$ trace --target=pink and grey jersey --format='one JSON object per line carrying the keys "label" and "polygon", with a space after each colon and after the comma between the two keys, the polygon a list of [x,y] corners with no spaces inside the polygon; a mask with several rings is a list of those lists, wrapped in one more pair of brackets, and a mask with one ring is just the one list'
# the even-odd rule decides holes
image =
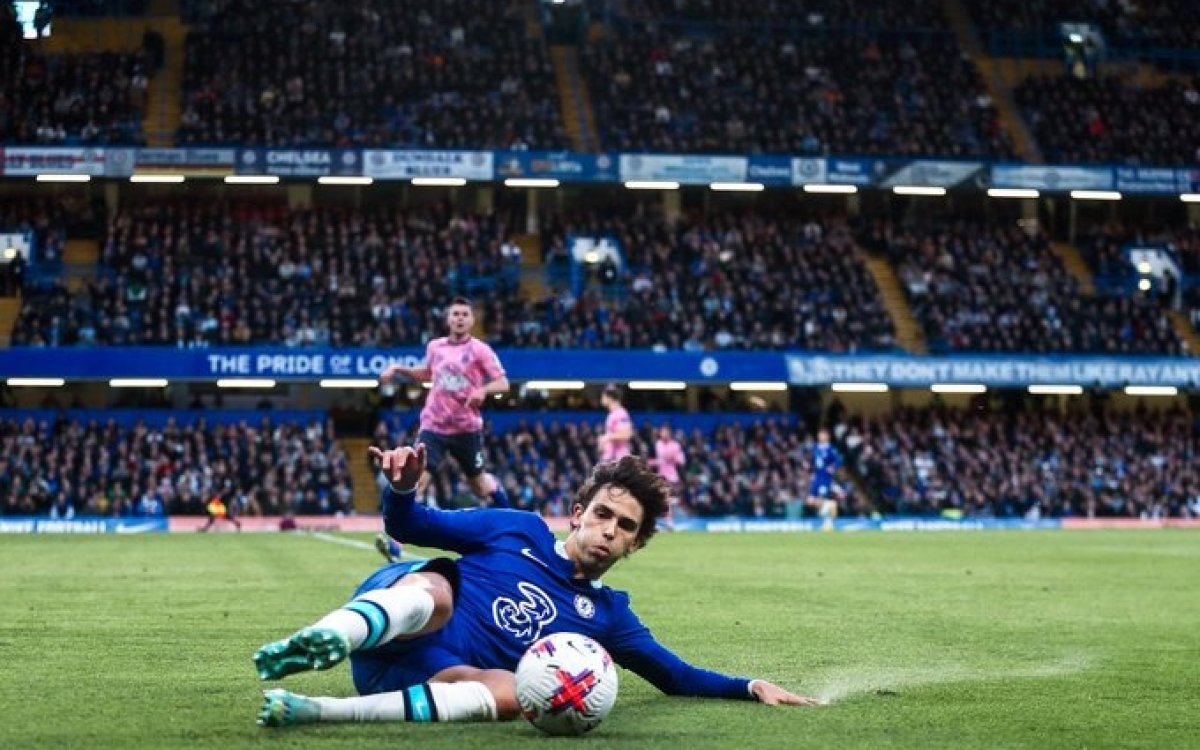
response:
{"label": "pink and grey jersey", "polygon": [[[608,413],[605,424],[605,432],[610,436],[618,431],[631,426],[631,419],[627,410],[622,406],[618,406]],[[614,461],[631,453],[631,440],[610,440],[606,442],[601,452],[601,461]]]}
{"label": "pink and grey jersey", "polygon": [[673,439],[667,440],[657,440],[655,444],[655,466],[662,477],[672,484],[678,483],[680,479],[679,469],[685,462],[685,454],[679,442]]}
{"label": "pink and grey jersey", "polygon": [[427,345],[425,364],[431,375],[431,389],[420,417],[420,429],[443,435],[451,435],[478,432],[484,428],[480,408],[467,405],[468,399],[474,390],[506,374],[497,356],[488,344],[472,337],[456,344],[447,337],[431,340]]}

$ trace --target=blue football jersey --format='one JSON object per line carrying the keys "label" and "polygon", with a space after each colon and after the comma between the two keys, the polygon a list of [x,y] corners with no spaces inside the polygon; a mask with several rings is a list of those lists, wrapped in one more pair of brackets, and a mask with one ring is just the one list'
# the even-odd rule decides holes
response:
{"label": "blue football jersey", "polygon": [[812,467],[814,475],[814,482],[827,483],[842,465],[842,459],[836,447],[831,444],[818,444],[813,447],[812,460]]}
{"label": "blue football jersey", "polygon": [[540,637],[561,631],[585,634],[604,646],[618,664],[639,674],[667,694],[750,699],[749,679],[733,677],[694,667],[658,643],[632,611],[629,595],[595,581],[574,578],[574,568],[562,545],[537,514],[517,510],[485,509],[444,511],[416,504],[411,493],[395,493],[389,488],[382,491],[386,530],[397,541],[459,553],[460,588],[453,616],[441,630],[419,639],[463,657],[463,664],[480,668],[513,670],[529,645]]}

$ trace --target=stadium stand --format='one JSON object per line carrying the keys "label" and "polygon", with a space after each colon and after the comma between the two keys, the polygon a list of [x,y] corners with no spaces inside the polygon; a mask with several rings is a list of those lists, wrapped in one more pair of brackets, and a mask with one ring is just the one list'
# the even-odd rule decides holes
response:
{"label": "stadium stand", "polygon": [[829,28],[877,31],[888,29],[944,29],[946,24],[940,7],[934,3],[898,2],[894,0],[808,0],[798,9],[795,3],[784,0],[767,0],[751,3],[732,0],[615,0],[606,4],[599,14],[641,21],[782,27],[818,31]]}
{"label": "stadium stand", "polygon": [[[1193,466],[1200,439],[1192,414],[1178,408],[1157,412],[1077,409],[1066,413],[1028,409],[1013,411],[904,407],[882,416],[847,415],[836,419],[835,432],[851,473],[841,484],[840,513],[856,517],[875,512],[933,517],[950,510],[972,518],[1055,517],[1187,517],[1200,498],[1200,475]],[[676,430],[687,456],[681,492],[682,512],[702,517],[732,516],[780,518],[800,516],[808,485],[813,435],[783,415],[710,415],[712,419],[687,425],[696,415],[652,414],[640,419],[635,452],[652,456],[653,429],[663,423],[686,426]],[[530,414],[487,434],[488,461],[520,507],[557,516],[568,512],[572,489],[570,479],[594,463],[600,419],[571,414]],[[430,497],[444,506],[457,507],[474,504],[465,482],[451,462],[444,463],[431,486]],[[380,421],[372,443],[380,446],[415,440],[411,429]]]}
{"label": "stadium stand", "polygon": [[1132,81],[1113,76],[1083,79],[1065,76],[1031,77],[1015,89],[1014,94],[1047,160],[1057,163],[1087,162],[1137,164],[1160,166],[1190,166],[1200,161],[1200,84],[1195,80],[1188,83],[1169,81],[1157,87],[1140,87]]}
{"label": "stadium stand", "polygon": [[105,516],[153,516],[203,513],[204,504],[215,495],[221,495],[236,513],[258,515],[290,511],[300,514],[332,514],[352,511],[350,476],[345,455],[334,438],[332,424],[318,414],[299,421],[285,414],[245,414],[230,412],[161,414],[125,413],[109,410],[46,414],[0,411],[0,515]]}
{"label": "stadium stand", "polygon": [[[614,38],[588,46],[582,57],[604,146],[613,150],[701,153],[884,154],[953,157],[976,156],[1010,157],[1015,153],[976,69],[941,21],[941,31],[904,33],[891,29],[868,33],[838,24],[885,23],[894,13],[896,23],[936,23],[931,13],[894,11],[899,4],[887,4],[884,10],[870,11],[860,2],[844,18],[830,5],[830,18],[815,26],[770,25],[771,10],[745,12],[758,24],[746,29],[739,23],[671,24],[620,19]],[[723,21],[727,14],[741,18],[730,5],[717,5],[702,14],[706,21]]]}
{"label": "stadium stand", "polygon": [[97,17],[142,16],[147,12],[147,0],[54,0],[50,3],[55,17]]}
{"label": "stadium stand", "polygon": [[[711,419],[696,419],[697,415],[666,414],[639,421],[641,428],[635,442],[636,452],[646,456],[654,442],[653,431],[660,423],[674,424],[689,461],[683,473],[682,498],[685,512],[703,516],[746,515],[784,517],[807,488],[809,452],[804,448],[812,439],[795,430],[792,419],[782,415],[710,415]],[[587,472],[597,459],[596,438],[602,421],[572,413],[561,415],[533,415],[508,424],[508,430],[487,432],[488,464],[509,489],[509,495],[519,507],[559,516],[568,514],[575,487],[573,478]],[[440,504],[457,506],[473,503],[465,481],[449,461],[440,468],[432,490]],[[373,443],[380,446],[413,441],[415,426],[403,427],[383,421],[376,428]]]}
{"label": "stadium stand", "polygon": [[421,344],[440,327],[439,306],[455,292],[487,292],[511,287],[499,249],[503,229],[496,219],[454,213],[443,206],[420,210],[360,212],[332,209],[290,213],[280,205],[219,205],[185,202],[133,207],[112,217],[101,257],[101,275],[73,296],[62,286],[32,291],[13,332],[13,341],[24,345],[149,344],[189,347],[230,344],[339,345]]}
{"label": "stadium stand", "polygon": [[1040,0],[1033,2],[1018,0],[963,0],[973,19],[982,29],[1001,32],[1022,32],[1044,41],[1046,48],[1062,47],[1058,25],[1064,22],[1096,24],[1109,44],[1123,50],[1137,50],[1151,48],[1200,48],[1200,19],[1195,12],[1195,5],[1185,0],[1159,0],[1155,2],[1079,2],[1071,0]]}
{"label": "stadium stand", "polygon": [[966,220],[946,220],[909,224],[867,221],[860,234],[863,244],[888,255],[903,279],[913,307],[933,351],[1140,353],[1181,354],[1184,350],[1159,298],[1123,295],[1083,297],[1077,280],[1068,274],[1042,233],[1029,233],[1016,226]]}
{"label": "stadium stand", "polygon": [[627,265],[614,294],[598,284],[578,295],[570,288],[559,289],[539,300],[508,299],[508,307],[488,312],[496,342],[509,347],[656,348],[677,350],[798,348],[832,351],[894,348],[894,328],[846,230],[819,221],[753,213],[717,212],[689,217],[676,224],[659,219],[602,219],[592,216],[568,217],[547,226],[543,247],[562,248],[565,237],[572,234],[613,234],[627,250]]}
{"label": "stadium stand", "polygon": [[143,144],[142,121],[151,74],[144,55],[107,53],[44,54],[35,47],[21,42],[21,31],[11,14],[0,14],[0,69],[6,72],[0,78],[0,143],[55,145]]}
{"label": "stadium stand", "polygon": [[291,12],[281,13],[269,4],[237,0],[193,4],[191,15],[201,21],[188,38],[184,85],[185,104],[178,136],[180,143],[228,144],[286,147],[321,146],[372,146],[442,148],[567,148],[552,73],[540,39],[527,37],[523,17],[511,4],[478,0],[424,4],[357,0],[340,3],[291,3]]}
{"label": "stadium stand", "polygon": [[850,422],[858,446],[847,458],[863,478],[867,490],[886,512],[928,516],[950,508],[975,517],[1140,517],[1189,516],[1188,505],[1200,499],[1200,474],[1196,472],[1197,430],[1193,415],[1184,411],[1122,413],[1073,411],[1069,413],[1027,411],[1004,415],[970,410],[930,409],[899,409],[889,415]]}
{"label": "stadium stand", "polygon": [[[455,213],[445,206],[406,212],[321,210],[289,213],[282,207],[193,204],[142,205],[119,213],[110,221],[99,277],[72,296],[63,284],[30,290],[12,337],[20,345],[135,344],[194,346],[266,343],[288,345],[420,345],[441,328],[439,306],[456,292],[474,296],[484,311],[488,336],[496,345],[553,348],[779,349],[796,347],[833,351],[888,349],[895,345],[892,323],[846,231],[817,222],[734,214],[699,218],[674,227],[660,220],[615,221],[605,227],[620,233],[631,252],[618,295],[593,287],[576,296],[568,284],[540,299],[526,300],[519,295],[513,266],[500,249],[509,234],[501,218]],[[579,222],[551,225],[547,246],[561,243],[562,235],[591,226]]]}

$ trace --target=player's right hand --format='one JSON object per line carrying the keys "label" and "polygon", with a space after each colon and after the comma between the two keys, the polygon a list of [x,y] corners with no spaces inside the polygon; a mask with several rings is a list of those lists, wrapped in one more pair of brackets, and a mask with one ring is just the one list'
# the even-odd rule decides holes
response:
{"label": "player's right hand", "polygon": [[750,686],[751,693],[757,701],[769,705],[821,706],[825,704],[821,699],[798,695],[765,680],[756,679],[751,681]]}
{"label": "player's right hand", "polygon": [[381,470],[395,491],[400,492],[408,492],[415,488],[426,466],[426,446],[419,442],[414,447],[402,446],[385,451],[373,446],[369,447],[369,455],[379,461]]}

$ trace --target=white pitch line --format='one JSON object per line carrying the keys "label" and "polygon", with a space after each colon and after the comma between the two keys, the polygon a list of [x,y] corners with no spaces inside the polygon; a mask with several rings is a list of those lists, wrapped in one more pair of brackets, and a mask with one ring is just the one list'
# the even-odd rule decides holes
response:
{"label": "white pitch line", "polygon": [[374,550],[373,544],[354,539],[349,539],[335,536],[322,532],[306,532],[307,536],[320,540],[367,550]]}
{"label": "white pitch line", "polygon": [[[323,541],[329,542],[366,550],[374,551],[375,548],[373,544],[354,539],[350,539],[337,536],[322,532],[304,532],[305,536]],[[423,557],[412,555],[404,551],[401,556],[401,561],[415,561],[428,559]]]}

